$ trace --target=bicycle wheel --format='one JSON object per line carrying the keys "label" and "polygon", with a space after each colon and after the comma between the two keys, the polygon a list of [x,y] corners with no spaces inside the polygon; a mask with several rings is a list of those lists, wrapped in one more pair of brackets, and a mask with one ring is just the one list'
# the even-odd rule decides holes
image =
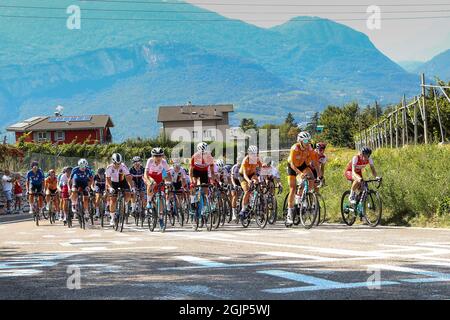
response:
{"label": "bicycle wheel", "polygon": [[317,217],[319,204],[316,196],[315,193],[309,192],[306,195],[306,199],[302,204],[301,208],[300,209],[300,218],[301,222],[305,229],[309,229],[313,227],[316,221]]}
{"label": "bicycle wheel", "polygon": [[[161,204],[162,202],[163,219],[163,225],[162,229],[160,226],[160,230],[161,232],[165,232],[167,225],[169,216],[169,213],[167,209],[166,204],[164,199],[160,199],[162,200]],[[173,216],[171,213],[170,215]],[[159,213],[159,210],[158,211]]]}
{"label": "bicycle wheel", "polygon": [[195,231],[197,231],[200,225],[200,221],[204,218],[203,217],[201,214],[201,209],[197,204],[197,206],[194,212],[191,212],[190,210],[190,215],[192,215],[192,226]]}
{"label": "bicycle wheel", "polygon": [[275,196],[271,194],[266,198],[267,205],[268,217],[268,223],[271,225],[275,224],[277,220],[277,201]]}
{"label": "bicycle wheel", "polygon": [[100,199],[99,206],[99,210],[100,222],[102,229],[104,226],[105,212],[104,208],[104,204],[102,199]]}
{"label": "bicycle wheel", "polygon": [[179,199],[177,195],[174,200],[175,204],[174,208],[176,208],[175,214],[176,213],[177,220],[180,226],[183,227],[184,225],[184,214],[181,201]]}
{"label": "bicycle wheel", "polygon": [[218,229],[219,225],[221,224],[224,213],[223,210],[223,203],[221,200],[221,198],[216,197],[212,200],[215,202],[215,209],[212,209],[212,227],[214,230]]}
{"label": "bicycle wheel", "polygon": [[326,220],[326,205],[323,196],[320,194],[316,194],[319,204],[319,208],[318,217],[316,223],[317,226],[323,224]]}
{"label": "bicycle wheel", "polygon": [[53,215],[53,201],[51,201],[49,205],[49,209],[48,214],[50,224],[53,224],[55,221]]}
{"label": "bicycle wheel", "polygon": [[[253,208],[247,212],[246,216],[241,216],[242,209],[239,212],[239,221],[244,228],[247,228],[249,225],[251,221],[252,215],[253,217],[253,212],[254,208]],[[241,208],[243,208],[243,196],[240,200],[239,207]],[[249,200],[250,202],[248,203],[251,203],[251,198]]]}
{"label": "bicycle wheel", "polygon": [[70,202],[69,204],[69,208],[66,212],[66,220],[68,228],[72,228],[72,215],[70,211]]}
{"label": "bicycle wheel", "polygon": [[344,221],[348,226],[352,226],[356,220],[356,215],[352,206],[348,198],[350,194],[350,193],[349,189],[343,193],[341,200],[341,214]]}
{"label": "bicycle wheel", "polygon": [[211,205],[208,198],[204,194],[203,197],[203,202],[204,212],[203,219],[205,226],[206,224],[207,231],[212,231],[214,226],[213,222],[218,222],[219,220],[217,216],[217,212],[216,210],[212,211]]}
{"label": "bicycle wheel", "polygon": [[382,214],[382,203],[381,198],[378,192],[371,190],[369,190],[366,198],[363,204],[363,215],[365,220],[368,225],[372,227],[376,227],[380,223]]}
{"label": "bicycle wheel", "polygon": [[151,232],[153,232],[156,226],[157,220],[157,215],[154,209],[153,209],[154,207],[150,208],[152,209],[148,209],[146,210],[147,220],[148,227]]}
{"label": "bicycle wheel", "polygon": [[36,224],[36,226],[39,226],[39,213],[35,213],[34,216],[34,220]]}
{"label": "bicycle wheel", "polygon": [[259,227],[259,228],[263,229],[266,227],[268,220],[268,212],[267,205],[264,200],[264,196],[261,194],[258,195],[260,196],[256,199],[255,204],[255,209],[254,207],[255,213],[255,219],[256,223]]}
{"label": "bicycle wheel", "polygon": [[126,208],[124,199],[122,196],[121,199],[120,198],[118,208],[119,210],[119,222],[120,232],[124,231],[123,230],[126,218],[126,214],[125,212]]}

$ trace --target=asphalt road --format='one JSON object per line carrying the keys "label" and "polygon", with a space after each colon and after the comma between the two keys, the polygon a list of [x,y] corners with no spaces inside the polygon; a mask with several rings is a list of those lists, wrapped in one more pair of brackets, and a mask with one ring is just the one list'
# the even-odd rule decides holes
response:
{"label": "asphalt road", "polygon": [[122,234],[99,226],[81,231],[74,223],[74,228],[68,229],[61,224],[51,225],[46,220],[37,228],[32,221],[2,219],[0,223],[0,299],[249,299],[450,299],[450,230],[384,227],[380,226],[374,229],[361,225],[350,227],[331,224],[308,230],[299,228],[287,229],[281,224],[261,230],[253,223],[248,230],[234,224],[212,232],[204,230],[195,232],[189,227],[168,228],[165,233],[153,232],[129,224]]}

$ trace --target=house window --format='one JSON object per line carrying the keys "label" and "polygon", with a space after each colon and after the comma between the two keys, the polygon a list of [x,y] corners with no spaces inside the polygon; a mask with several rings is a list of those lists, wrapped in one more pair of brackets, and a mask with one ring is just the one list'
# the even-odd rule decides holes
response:
{"label": "house window", "polygon": [[36,135],[36,139],[34,139],[38,142],[42,142],[50,140],[49,139],[49,134],[46,132],[37,132]]}
{"label": "house window", "polygon": [[55,132],[55,141],[65,141],[65,133],[62,131],[59,131]]}

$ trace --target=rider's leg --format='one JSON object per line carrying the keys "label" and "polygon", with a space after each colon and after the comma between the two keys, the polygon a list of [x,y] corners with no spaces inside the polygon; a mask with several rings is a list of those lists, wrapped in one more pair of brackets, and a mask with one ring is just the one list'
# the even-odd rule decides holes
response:
{"label": "rider's leg", "polygon": [[44,204],[43,203],[43,196],[41,192],[38,196],[38,207],[39,211],[43,209]]}
{"label": "rider's leg", "polygon": [[34,193],[30,193],[29,195],[29,199],[30,211],[29,210],[30,214],[33,214],[34,213],[34,209],[33,207],[35,196],[34,198]]}
{"label": "rider's leg", "polygon": [[248,209],[249,199],[250,198],[249,185],[247,181],[245,180],[244,179],[241,183],[241,187],[242,187],[244,193],[242,205],[241,212],[241,214],[245,213]]}
{"label": "rider's leg", "polygon": [[47,189],[45,192],[46,210],[49,211],[49,208],[51,200],[50,191]]}
{"label": "rider's leg", "polygon": [[77,197],[78,197],[77,187],[75,185],[72,189],[72,191],[70,197],[72,205],[72,212],[75,213],[76,213],[77,209],[77,205],[78,201]]}
{"label": "rider's leg", "polygon": [[288,210],[286,222],[289,224],[293,223],[292,219],[293,217],[296,188],[296,176],[292,175],[289,175],[288,178],[289,191],[288,202]]}

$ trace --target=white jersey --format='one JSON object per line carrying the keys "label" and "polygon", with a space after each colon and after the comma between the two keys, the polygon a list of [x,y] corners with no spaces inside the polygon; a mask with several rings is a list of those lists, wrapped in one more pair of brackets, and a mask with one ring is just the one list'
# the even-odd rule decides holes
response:
{"label": "white jersey", "polygon": [[114,165],[115,164],[110,164],[106,169],[106,178],[110,178],[112,182],[118,183],[119,182],[124,180],[125,176],[129,176],[130,174],[128,167],[123,163],[122,162],[117,170]]}
{"label": "white jersey", "polygon": [[66,174],[62,174],[59,179],[58,184],[60,187],[64,187],[64,186],[68,185],[70,177],[69,178]]}
{"label": "white jersey", "polygon": [[163,158],[159,164],[156,164],[155,160],[153,158],[149,158],[147,161],[145,169],[146,170],[148,175],[159,175],[163,173],[164,172],[168,173],[170,169],[166,160],[164,159]]}
{"label": "white jersey", "polygon": [[169,170],[170,174],[172,179],[170,180],[174,183],[181,181],[184,179],[187,183],[187,176],[184,170],[185,169],[180,168],[178,172],[177,173],[173,167],[172,166]]}

